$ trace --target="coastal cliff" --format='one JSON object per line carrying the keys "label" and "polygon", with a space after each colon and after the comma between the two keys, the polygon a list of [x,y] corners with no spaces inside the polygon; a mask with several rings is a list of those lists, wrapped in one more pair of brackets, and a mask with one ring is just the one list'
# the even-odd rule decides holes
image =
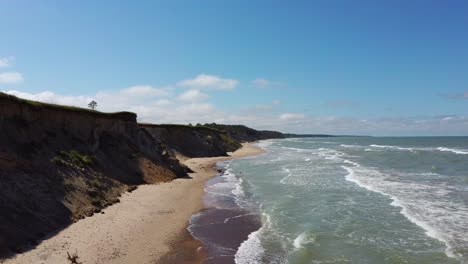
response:
{"label": "coastal cliff", "polygon": [[108,114],[84,109],[53,105],[24,100],[4,94],[0,94],[0,172],[0,257],[23,250],[36,244],[38,240],[67,226],[77,220],[97,212],[102,208],[116,202],[122,192],[133,189],[134,185],[167,181],[185,176],[188,169],[177,161],[165,147],[137,124],[135,114],[127,112]]}
{"label": "coastal cliff", "polygon": [[123,192],[134,190],[139,184],[149,184],[169,181],[181,177],[186,177],[191,170],[176,159],[176,153],[188,157],[204,157],[225,156],[241,147],[240,142],[281,137],[282,133],[269,131],[259,131],[243,126],[227,126],[221,125],[211,126],[168,125],[138,124],[136,114],[128,112],[106,113],[80,108],[35,102],[0,93],[0,192],[0,260],[11,255],[33,248],[42,240],[55,234],[69,225],[81,219],[99,212],[104,208],[117,202]]}
{"label": "coastal cliff", "polygon": [[282,132],[263,130],[256,130],[243,125],[229,125],[212,123],[210,124],[204,124],[203,126],[212,128],[224,131],[232,138],[237,141],[242,142],[249,142],[266,139],[285,138],[285,136]]}
{"label": "coastal cliff", "polygon": [[155,139],[159,140],[164,144],[173,150],[187,157],[204,157],[227,156],[227,152],[231,152],[238,149],[242,146],[238,141],[234,140],[224,131],[207,127],[201,126],[173,125],[140,124],[140,126],[147,130]]}

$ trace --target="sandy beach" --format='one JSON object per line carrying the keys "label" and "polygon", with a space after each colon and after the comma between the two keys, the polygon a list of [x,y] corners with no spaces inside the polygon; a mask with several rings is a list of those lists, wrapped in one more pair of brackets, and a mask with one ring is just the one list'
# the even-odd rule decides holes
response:
{"label": "sandy beach", "polygon": [[[171,182],[154,185],[143,185],[133,192],[124,194],[121,198],[121,202],[104,209],[102,213],[82,220],[63,230],[53,237],[42,242],[34,249],[4,261],[5,264],[34,263],[47,263],[65,264],[70,263],[67,259],[67,252],[79,255],[79,261],[84,264],[113,263],[160,263],[171,250],[179,246],[189,249],[199,248],[200,243],[190,237],[186,229],[190,217],[203,208],[204,186],[207,180],[214,176],[217,172],[214,165],[219,161],[256,155],[263,152],[260,148],[246,143],[242,148],[233,153],[228,157],[200,158],[188,159],[183,162],[196,173],[189,174],[191,178],[175,180]],[[186,256],[180,262],[202,262],[204,254],[202,250],[194,250],[197,254]]]}

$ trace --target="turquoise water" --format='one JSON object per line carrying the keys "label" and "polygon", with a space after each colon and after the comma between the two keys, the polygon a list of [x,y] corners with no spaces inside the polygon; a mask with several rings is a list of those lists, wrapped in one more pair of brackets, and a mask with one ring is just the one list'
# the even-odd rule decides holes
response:
{"label": "turquoise water", "polygon": [[257,231],[250,234],[249,239],[243,242],[235,255],[236,263],[445,263],[468,263],[468,137],[402,138],[351,138],[322,138],[273,140],[263,141],[258,144],[268,152],[260,156],[233,161],[225,165],[229,171],[233,190],[239,205],[261,212],[263,226]]}

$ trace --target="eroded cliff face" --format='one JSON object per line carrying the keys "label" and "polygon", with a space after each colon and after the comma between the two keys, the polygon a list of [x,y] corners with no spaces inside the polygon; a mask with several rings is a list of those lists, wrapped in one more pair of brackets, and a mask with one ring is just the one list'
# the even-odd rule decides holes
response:
{"label": "eroded cliff face", "polygon": [[285,138],[285,136],[282,132],[263,130],[256,130],[246,126],[242,125],[230,125],[211,123],[213,124],[204,124],[203,126],[212,128],[224,131],[232,138],[237,141],[242,142],[249,142],[267,139],[278,139]]}
{"label": "eroded cliff face", "polygon": [[203,157],[226,156],[228,152],[234,151],[241,147],[241,144],[230,137],[225,132],[205,127],[201,127],[178,125],[163,125],[141,124],[139,125],[147,130],[153,137],[169,148],[187,157]]}
{"label": "eroded cliff face", "polygon": [[97,212],[102,208],[118,201],[120,194],[139,184],[167,181],[186,175],[187,169],[175,159],[161,142],[157,140],[146,130],[137,125],[135,114],[126,112],[113,114],[105,114],[88,110],[49,105],[31,102],[0,94],[0,258],[35,245],[37,240],[60,230],[74,221]]}

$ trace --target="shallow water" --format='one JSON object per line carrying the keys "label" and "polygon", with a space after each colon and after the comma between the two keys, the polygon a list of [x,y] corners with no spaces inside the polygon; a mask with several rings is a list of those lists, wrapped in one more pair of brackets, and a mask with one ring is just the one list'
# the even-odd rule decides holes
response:
{"label": "shallow water", "polygon": [[468,137],[403,138],[322,138],[273,140],[263,141],[259,144],[268,152],[257,157],[238,160],[223,165],[229,167],[229,184],[207,187],[212,193],[222,189],[241,207],[261,215],[262,225],[260,229],[252,233],[235,252],[235,263],[468,263]]}

